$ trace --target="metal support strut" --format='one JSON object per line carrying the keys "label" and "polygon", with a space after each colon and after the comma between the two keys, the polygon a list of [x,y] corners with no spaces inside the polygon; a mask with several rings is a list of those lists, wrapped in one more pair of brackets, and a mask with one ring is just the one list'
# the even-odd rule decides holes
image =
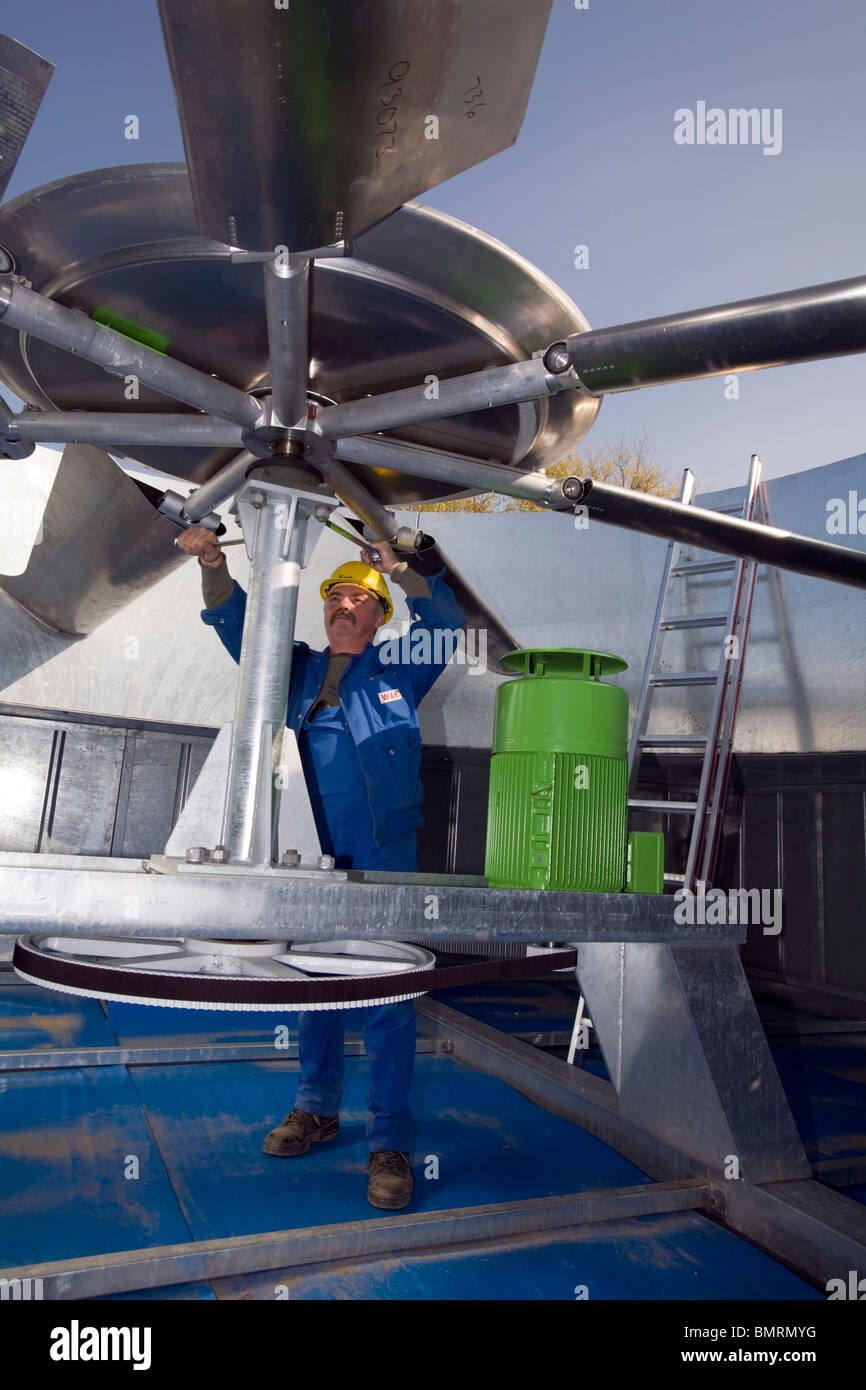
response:
{"label": "metal support strut", "polygon": [[238,510],[244,525],[252,566],[245,618],[220,841],[230,862],[267,867],[274,858],[273,769],[280,761],[275,744],[281,742],[288,701],[300,572],[303,565],[310,506],[320,506],[320,499],[306,501],[297,495],[287,495],[283,488],[264,483],[248,485],[239,498]]}

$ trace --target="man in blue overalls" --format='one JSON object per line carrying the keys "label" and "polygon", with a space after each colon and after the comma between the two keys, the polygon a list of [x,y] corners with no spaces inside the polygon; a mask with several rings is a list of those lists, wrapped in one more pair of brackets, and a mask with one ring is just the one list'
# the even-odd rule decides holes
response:
{"label": "man in blue overalls", "polygon": [[[323,854],[334,855],[336,867],[414,872],[417,867],[417,829],[423,822],[417,706],[444,668],[451,646],[446,636],[465,627],[465,617],[441,572],[427,581],[398,560],[390,546],[377,541],[380,560],[374,567],[369,550],[362,551],[363,562],[344,563],[321,587],[328,649],[317,652],[295,641],[286,723],[295,732]],[[415,1013],[412,1001],[360,1010],[366,1052],[370,1061],[368,1199],[374,1206],[396,1210],[409,1204],[413,1188],[410,1154],[411,1117],[409,1098],[415,1055]],[[338,1134],[344,1060],[344,1010],[320,1010],[299,1012],[300,1085],[293,1110],[263,1141],[266,1154],[295,1157]],[[237,662],[240,657],[246,594],[229,575],[223,554],[211,531],[196,526],[180,534],[177,545],[200,558],[205,608],[201,615]],[[407,640],[377,648],[371,639],[394,611],[384,574],[402,586],[413,623]]]}

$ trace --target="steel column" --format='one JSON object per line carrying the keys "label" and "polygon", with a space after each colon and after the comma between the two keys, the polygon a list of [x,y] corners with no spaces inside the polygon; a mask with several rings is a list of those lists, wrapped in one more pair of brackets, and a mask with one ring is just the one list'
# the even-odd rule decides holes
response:
{"label": "steel column", "polygon": [[304,554],[308,516],[298,496],[267,484],[252,484],[240,499],[239,512],[250,522],[242,503],[246,500],[254,518],[248,542],[252,561],[231,740],[221,841],[232,864],[270,865],[273,851],[275,740],[282,737],[288,702],[299,581]]}
{"label": "steel column", "polygon": [[735,947],[704,945],[646,945],[622,942],[579,946],[577,975],[618,1098],[620,1114],[659,1139],[717,1173],[757,1182],[809,1176],[810,1170]]}

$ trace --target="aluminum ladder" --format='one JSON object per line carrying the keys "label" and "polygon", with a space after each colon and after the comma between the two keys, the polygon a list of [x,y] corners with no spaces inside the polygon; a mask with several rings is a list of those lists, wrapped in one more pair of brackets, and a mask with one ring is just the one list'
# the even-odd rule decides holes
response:
{"label": "aluminum ladder", "polygon": [[[698,883],[710,887],[718,847],[721,822],[732,753],[733,736],[741,688],[758,562],[726,558],[696,561],[684,558],[683,552],[700,548],[696,543],[669,541],[648,652],[629,747],[628,808],[665,814],[687,814],[694,817],[684,874],[665,873],[665,883],[676,883],[693,891]],[[694,801],[650,800],[635,798],[642,753],[648,749],[704,749],[698,793]],[[683,735],[646,734],[653,694],[662,689],[713,684],[715,692],[708,730],[705,734]],[[713,628],[721,628],[724,634],[717,670],[669,672],[661,670],[660,661],[666,632]],[[681,609],[688,608],[687,582],[693,577],[730,572],[731,581],[727,608],[722,611],[673,614],[671,600],[674,579],[683,581]],[[755,520],[756,505],[766,514],[760,491],[761,459],[752,454],[744,504],[715,510],[732,514],[739,512],[743,520]],[[679,501],[690,505],[694,486],[694,474],[685,469]]]}
{"label": "aluminum ladder", "polygon": [[[691,543],[670,541],[667,548],[655,614],[629,748],[628,809],[694,815],[685,874],[665,873],[665,883],[675,883],[693,891],[698,881],[709,887],[718,846],[720,826],[732,752],[733,735],[740,693],[758,563],[752,561],[724,558],[696,561],[683,558],[683,551],[707,548]],[[648,800],[634,798],[643,750],[650,748],[703,748],[704,755],[696,801]],[[645,734],[653,693],[658,689],[714,684],[714,697],[708,732],[702,735]],[[658,668],[666,632],[721,627],[725,634],[717,671],[665,673]],[[672,582],[704,575],[731,573],[728,603],[725,611],[670,614]],[[753,454],[743,504],[715,510],[753,520],[758,506],[765,521],[766,511],[760,489],[761,459]],[[585,999],[580,993],[567,1060],[580,1066],[592,1023],[585,1010]],[[679,501],[691,505],[694,486],[694,474],[688,468],[684,470]],[[687,595],[683,592],[681,607],[687,607]]]}

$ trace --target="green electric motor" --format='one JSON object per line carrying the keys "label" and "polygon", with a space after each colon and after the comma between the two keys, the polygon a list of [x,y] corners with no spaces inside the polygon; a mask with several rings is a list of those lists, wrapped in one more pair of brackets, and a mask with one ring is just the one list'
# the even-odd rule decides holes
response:
{"label": "green electric motor", "polygon": [[523,677],[501,685],[497,695],[488,810],[485,874],[491,886],[576,891],[623,892],[626,878],[627,758],[628,697],[622,688],[603,682],[600,677],[627,669],[626,661],[609,653],[575,649],[527,649],[506,654],[500,663]]}

